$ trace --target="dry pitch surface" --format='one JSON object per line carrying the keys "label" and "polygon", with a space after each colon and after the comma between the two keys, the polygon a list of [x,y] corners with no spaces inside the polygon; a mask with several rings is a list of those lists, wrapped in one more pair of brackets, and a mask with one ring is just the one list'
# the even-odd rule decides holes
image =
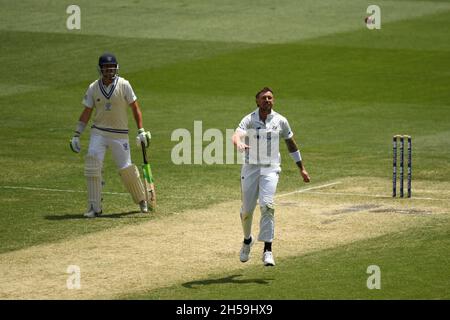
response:
{"label": "dry pitch surface", "polygon": [[[239,251],[242,239],[239,215],[240,201],[231,201],[200,210],[188,211],[137,225],[115,228],[62,242],[36,246],[0,255],[0,271],[2,275],[0,289],[0,299],[105,299],[116,298],[125,294],[149,290],[194,280],[213,274],[246,268],[250,265],[261,265],[262,244],[258,243],[253,248],[251,260],[245,264],[239,262]],[[440,214],[449,214],[450,196],[450,184],[444,183],[431,185],[415,181],[413,199],[393,199],[389,197],[388,181],[364,178],[354,178],[345,180],[331,181],[327,186],[305,185],[300,192],[279,194],[276,203],[276,240],[273,245],[276,258],[302,255],[311,252],[335,247],[356,241],[375,237],[417,226]],[[81,290],[69,290],[66,283],[69,276],[66,272],[69,265],[78,265],[81,271]],[[258,234],[259,210],[255,210],[254,235]]]}

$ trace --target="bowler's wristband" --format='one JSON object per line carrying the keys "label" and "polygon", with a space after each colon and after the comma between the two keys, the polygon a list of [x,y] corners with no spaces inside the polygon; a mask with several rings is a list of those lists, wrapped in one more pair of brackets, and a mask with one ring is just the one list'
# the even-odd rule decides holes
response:
{"label": "bowler's wristband", "polygon": [[85,123],[81,121],[79,121],[75,130],[75,136],[80,136],[84,130],[86,126],[86,123]]}
{"label": "bowler's wristband", "polygon": [[291,153],[290,154],[291,158],[293,159],[295,163],[301,162],[302,160],[302,158],[299,150],[296,151]]}

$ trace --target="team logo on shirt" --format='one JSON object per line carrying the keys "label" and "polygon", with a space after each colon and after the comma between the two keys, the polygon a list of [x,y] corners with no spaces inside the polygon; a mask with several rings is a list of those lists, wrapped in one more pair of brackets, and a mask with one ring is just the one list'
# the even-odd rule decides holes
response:
{"label": "team logo on shirt", "polygon": [[111,107],[112,107],[111,103],[107,102],[105,105],[105,110],[107,111],[111,111]]}
{"label": "team logo on shirt", "polygon": [[124,143],[123,146],[124,150],[127,151],[128,149],[128,143]]}

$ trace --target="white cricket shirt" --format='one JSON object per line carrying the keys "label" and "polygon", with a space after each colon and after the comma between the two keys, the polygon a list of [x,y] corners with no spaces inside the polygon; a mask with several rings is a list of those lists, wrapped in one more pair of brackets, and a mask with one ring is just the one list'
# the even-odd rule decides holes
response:
{"label": "white cricket shirt", "polygon": [[[260,119],[259,114],[259,108],[253,112],[244,117],[241,121],[237,129],[245,134],[246,141],[251,141],[252,136],[258,140],[265,136],[267,136],[269,140],[269,149],[271,141],[277,143],[276,147],[279,151],[279,138],[275,139],[273,137],[277,137],[285,139],[289,139],[294,136],[287,119],[272,109],[271,113],[267,117],[265,122]],[[271,157],[270,164],[273,165],[280,165],[281,161],[281,154],[278,152]],[[251,151],[246,151],[244,157],[244,164],[252,163]],[[268,163],[258,158],[254,164],[267,165]],[[252,145],[250,145],[250,149],[252,149]]]}
{"label": "white cricket shirt", "polygon": [[127,110],[132,102],[136,101],[137,98],[129,82],[125,79],[121,77],[116,77],[115,81],[108,86],[103,85],[102,80],[98,79],[90,84],[82,101],[85,106],[89,108],[95,108],[95,113],[92,128],[96,130],[99,134],[110,137],[119,138],[124,138],[128,133],[128,119]]}

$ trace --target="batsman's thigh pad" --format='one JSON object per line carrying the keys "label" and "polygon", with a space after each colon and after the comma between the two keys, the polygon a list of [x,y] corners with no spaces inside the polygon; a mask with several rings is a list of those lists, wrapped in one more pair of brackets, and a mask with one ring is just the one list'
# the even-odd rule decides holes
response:
{"label": "batsman's thigh pad", "polygon": [[268,204],[260,207],[261,211],[260,228],[258,239],[260,241],[268,242],[272,242],[274,237],[274,208],[273,204]]}
{"label": "batsman's thigh pad", "polygon": [[85,165],[85,174],[87,182],[88,200],[88,211],[92,206],[96,213],[101,211],[101,198],[102,184],[101,169],[102,165],[101,161],[97,158],[91,155],[87,155]]}
{"label": "batsman's thigh pad", "polygon": [[107,142],[106,138],[96,133],[94,132],[96,131],[91,131],[90,141],[89,143],[87,155],[90,156],[97,158],[101,163],[103,162],[107,147]]}
{"label": "batsman's thigh pad", "polygon": [[125,186],[127,190],[131,195],[133,199],[133,201],[137,204],[142,201],[146,199],[144,186],[140,178],[139,171],[137,167],[133,164],[123,169],[119,169],[119,173]]}
{"label": "batsman's thigh pad", "polygon": [[116,165],[118,169],[123,169],[132,165],[130,152],[130,148],[128,139],[117,139],[109,138],[108,142],[108,146],[111,148],[112,156]]}

